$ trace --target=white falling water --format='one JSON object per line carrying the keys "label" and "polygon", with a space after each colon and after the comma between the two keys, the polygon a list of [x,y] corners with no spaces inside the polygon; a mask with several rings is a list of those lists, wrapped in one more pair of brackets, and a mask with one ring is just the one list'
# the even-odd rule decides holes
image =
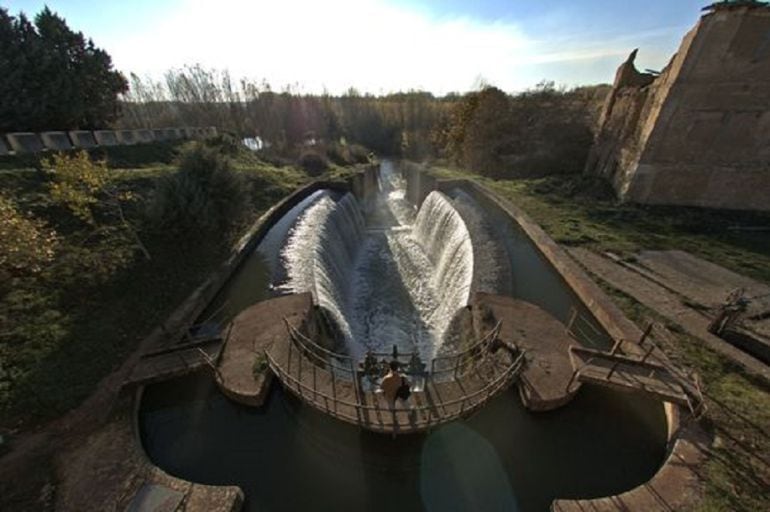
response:
{"label": "white falling water", "polygon": [[341,331],[351,355],[360,359],[368,349],[378,352],[389,352],[395,344],[402,353],[418,352],[423,361],[430,362],[444,341],[449,327],[457,312],[467,304],[473,279],[474,258],[470,235],[464,222],[447,197],[438,192],[430,193],[415,218],[414,209],[405,199],[403,179],[386,163],[381,170],[379,195],[367,206],[365,221],[356,199],[349,193],[337,202],[328,194],[313,202],[296,221],[281,253],[287,279],[278,289],[288,292],[312,291],[318,305],[328,311]]}
{"label": "white falling water", "polygon": [[276,288],[291,293],[312,292],[317,304],[329,312],[347,340],[351,340],[351,332],[346,311],[346,306],[351,273],[361,241],[363,226],[363,220],[355,197],[347,193],[342,199],[336,202],[327,194],[306,209],[292,230],[281,254],[288,280]]}

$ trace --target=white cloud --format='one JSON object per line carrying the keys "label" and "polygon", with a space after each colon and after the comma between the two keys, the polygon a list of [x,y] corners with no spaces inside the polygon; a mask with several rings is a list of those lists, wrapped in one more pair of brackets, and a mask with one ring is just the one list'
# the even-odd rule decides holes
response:
{"label": "white cloud", "polygon": [[351,86],[374,93],[420,88],[439,93],[470,89],[479,76],[509,91],[523,89],[539,81],[543,64],[562,61],[593,60],[616,56],[618,64],[628,52],[627,47],[615,48],[607,44],[551,44],[531,38],[521,27],[511,23],[486,23],[466,18],[435,19],[405,8],[388,5],[382,0],[333,0],[308,2],[299,0],[257,1],[220,0],[185,0],[171,15],[137,28],[130,38],[106,44],[118,69],[159,76],[169,68],[198,63],[205,67],[228,69],[234,77],[264,78],[275,87],[298,83],[307,91],[320,91],[324,86],[332,92],[340,92]]}

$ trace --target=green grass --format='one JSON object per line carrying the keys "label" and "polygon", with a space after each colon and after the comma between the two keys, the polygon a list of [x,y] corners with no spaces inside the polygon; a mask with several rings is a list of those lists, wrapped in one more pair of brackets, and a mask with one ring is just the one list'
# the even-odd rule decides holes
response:
{"label": "green grass", "polygon": [[680,249],[759,280],[770,283],[770,231],[743,231],[732,229],[737,226],[770,227],[770,213],[744,212],[685,207],[620,204],[614,199],[607,185],[601,180],[588,177],[571,175],[534,179],[508,180],[490,180],[450,168],[431,168],[431,174],[441,177],[454,178],[472,177],[522,208],[558,242],[565,245],[580,245],[599,251],[612,251],[627,257],[642,249],[655,250]]}
{"label": "green grass", "polygon": [[671,334],[671,340],[663,346],[669,356],[680,364],[695,370],[701,379],[708,409],[702,424],[716,440],[705,466],[697,469],[705,485],[705,498],[691,508],[694,512],[751,512],[764,509],[770,500],[770,470],[768,456],[770,452],[770,384],[760,379],[745,374],[740,367],[711,350],[700,341],[627,295],[600,281],[599,283],[630,319],[642,326],[652,321],[665,325]]}
{"label": "green grass", "polygon": [[[230,246],[228,241],[182,239],[144,225],[143,211],[159,178],[175,171],[172,154],[177,150],[167,146],[153,147],[122,148],[118,159],[112,151],[109,162],[118,161],[111,170],[121,189],[133,192],[139,198],[126,212],[140,229],[140,235],[152,256],[148,262],[139,253],[127,262],[96,275],[88,265],[103,266],[100,254],[110,255],[112,248],[124,243],[119,236],[109,235],[100,249],[88,238],[90,229],[53,202],[47,192],[46,177],[36,170],[38,162],[19,168],[4,167],[0,174],[0,190],[15,200],[21,209],[47,221],[61,236],[61,246],[57,258],[41,275],[18,277],[0,287],[0,433],[25,430],[55,417],[76,406],[93,391],[99,380],[118,367],[146,336],[170,314],[226,257]],[[234,168],[245,175],[250,199],[248,222],[252,222],[276,202],[310,179],[299,167],[271,165],[248,153],[237,153]],[[238,234],[247,227],[242,225],[233,230]],[[101,221],[108,225],[116,219],[106,218]],[[125,167],[126,162],[137,164],[135,168]],[[340,176],[349,171],[336,169]]]}

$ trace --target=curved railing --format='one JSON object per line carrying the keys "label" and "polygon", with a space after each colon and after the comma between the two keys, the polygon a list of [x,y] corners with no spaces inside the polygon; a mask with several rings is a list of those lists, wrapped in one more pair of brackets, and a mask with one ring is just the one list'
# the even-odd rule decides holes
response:
{"label": "curved railing", "polygon": [[[491,354],[500,329],[500,324],[472,346],[465,350],[451,355],[441,356],[442,360],[453,361],[451,370],[460,378],[474,378],[483,385],[472,391],[444,400],[437,391],[429,403],[406,407],[401,406],[381,407],[378,393],[362,391],[360,380],[362,373],[352,357],[328,350],[301,333],[287,321],[289,336],[288,355],[283,365],[271,351],[266,352],[268,363],[272,371],[289,391],[305,402],[317,409],[343,420],[372,430],[389,432],[422,430],[462,417],[481,407],[499,392],[508,387],[524,366],[524,354],[508,352],[508,362],[504,364]],[[458,362],[477,361],[476,368],[481,376],[484,370],[494,376],[488,380],[478,377],[467,377],[457,374],[457,368],[463,365]],[[425,392],[430,387],[434,392],[441,386],[451,386],[446,382],[434,382],[431,374],[426,377]],[[340,379],[341,374],[351,378]]]}

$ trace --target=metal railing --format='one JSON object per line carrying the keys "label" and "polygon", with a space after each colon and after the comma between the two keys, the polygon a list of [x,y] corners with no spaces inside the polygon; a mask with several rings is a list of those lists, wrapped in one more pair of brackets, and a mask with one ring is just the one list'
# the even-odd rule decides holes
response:
{"label": "metal railing", "polygon": [[[427,405],[380,407],[377,393],[369,393],[374,405],[367,403],[360,384],[361,371],[352,356],[336,353],[323,347],[303,334],[285,319],[289,337],[288,355],[285,367],[267,350],[266,355],[270,368],[287,389],[315,408],[346,421],[375,430],[391,431],[398,428],[424,429],[436,424],[452,420],[472,412],[509,385],[523,367],[525,360],[523,351],[511,356],[511,362],[505,365],[488,359],[500,329],[500,322],[486,335],[467,349],[456,353],[435,358],[452,362],[450,371],[457,373],[457,369],[469,361],[483,361],[486,370],[493,369],[496,375],[490,380],[483,379],[485,384],[477,390],[446,401],[437,396]],[[354,400],[339,396],[339,386],[353,387]],[[397,413],[409,413],[413,419],[407,424],[398,423]],[[319,377],[331,385],[319,388]],[[383,415],[393,415],[390,425],[383,419]],[[351,377],[341,381],[340,376]],[[435,386],[430,375],[430,385]],[[435,367],[432,361],[431,368]]]}
{"label": "metal railing", "polygon": [[[654,340],[651,335],[654,328],[661,325],[651,321],[636,343],[636,347],[644,349],[641,358],[633,361],[640,364],[649,363],[658,366],[660,370],[664,370],[671,379],[679,385],[685,396],[690,413],[697,419],[705,413],[706,406],[697,374],[692,370],[686,371],[671,362],[664,351]],[[577,327],[577,322],[582,320],[583,324],[595,329],[588,321],[580,316],[577,310],[573,308],[567,327],[567,333],[576,339],[580,339],[577,334],[587,337],[585,330]],[[573,374],[567,386],[567,392],[577,379],[581,369],[592,364],[596,357],[589,357],[582,366],[574,369]],[[616,355],[628,341],[623,339],[617,339],[607,355],[611,357]],[[618,366],[624,362],[618,359],[611,368],[606,378],[609,380]],[[661,377],[660,381],[668,387],[673,390],[667,379]],[[651,375],[655,373],[657,369],[651,368]]]}

